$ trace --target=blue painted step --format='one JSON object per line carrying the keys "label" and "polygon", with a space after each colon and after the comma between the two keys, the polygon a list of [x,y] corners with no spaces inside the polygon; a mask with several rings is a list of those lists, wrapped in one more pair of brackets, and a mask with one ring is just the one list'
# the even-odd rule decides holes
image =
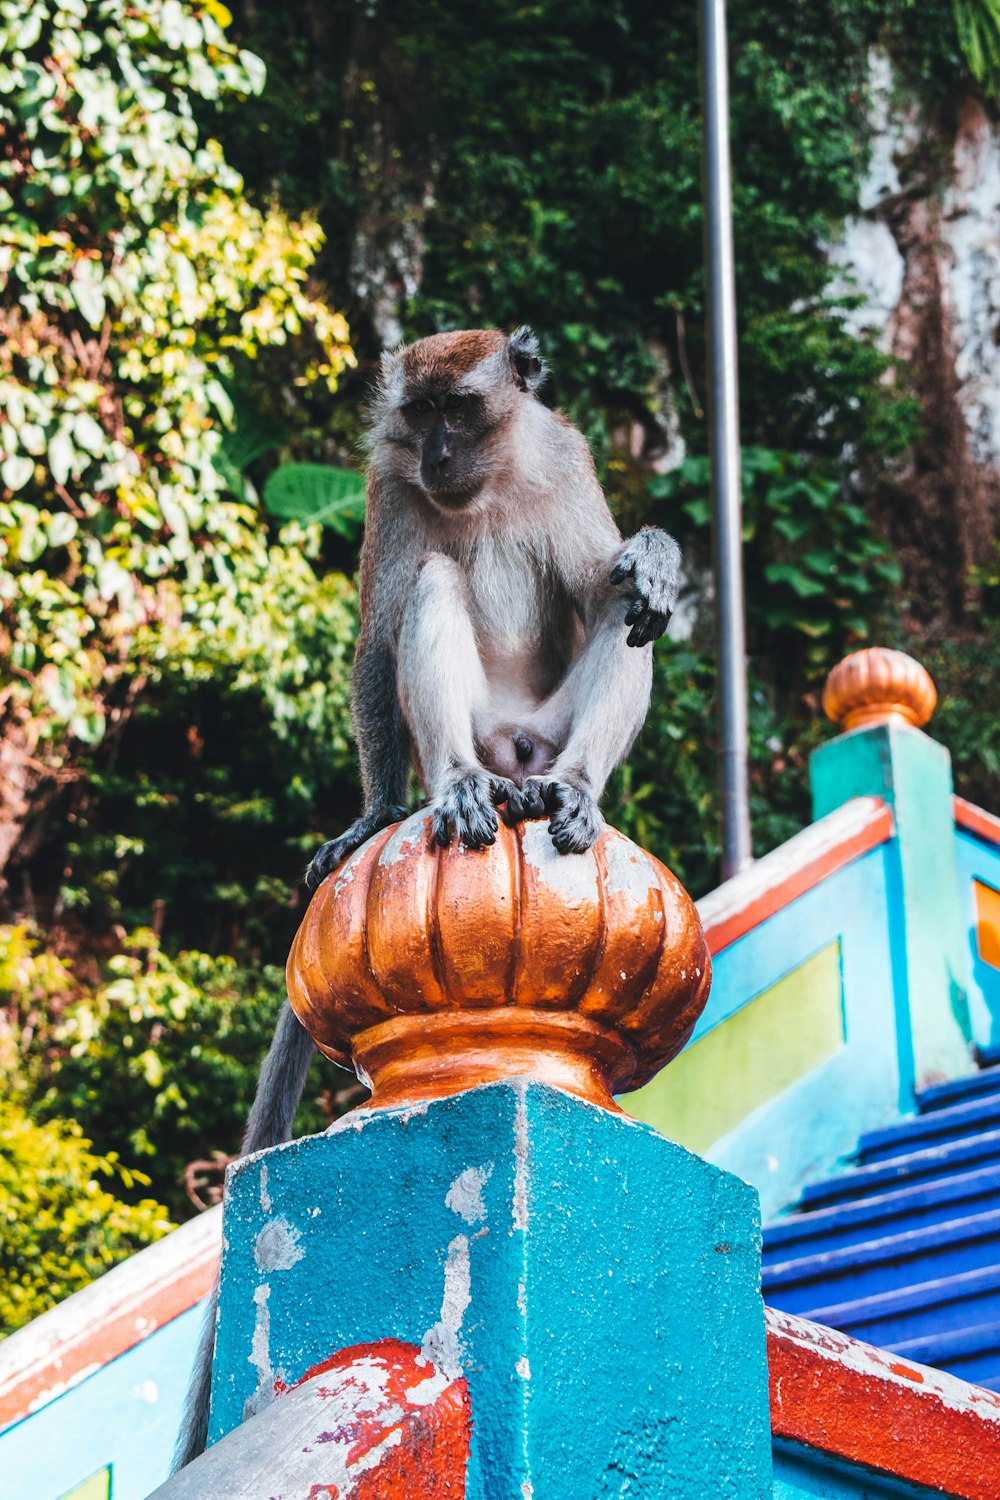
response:
{"label": "blue painted step", "polygon": [[860,1244],[895,1233],[942,1223],[987,1211],[1000,1201],[1000,1166],[962,1172],[933,1181],[907,1184],[890,1191],[812,1211],[796,1213],[765,1228],[763,1237],[765,1265]]}
{"label": "blue painted step", "polygon": [[857,1156],[862,1165],[883,1161],[930,1147],[967,1139],[971,1136],[1000,1129],[1000,1093],[992,1093],[978,1097],[905,1120],[898,1125],[864,1134],[859,1142]]}
{"label": "blue painted step", "polygon": [[768,1302],[915,1360],[1000,1391],[1000,1065],[924,1092],[918,1101],[919,1114],[891,1127],[866,1134],[859,1144],[859,1164],[803,1191],[800,1210],[765,1229],[763,1287]]}
{"label": "blue painted step", "polygon": [[922,1114],[948,1107],[953,1104],[995,1092],[1000,1093],[1000,1067],[992,1067],[958,1080],[923,1090],[918,1096],[918,1110]]}
{"label": "blue painted step", "polygon": [[886,1191],[900,1186],[907,1181],[933,1181],[952,1175],[960,1168],[979,1168],[1000,1164],[1000,1129],[975,1135],[970,1139],[948,1143],[854,1169],[827,1181],[808,1186],[802,1191],[803,1208],[813,1208]]}
{"label": "blue painted step", "polygon": [[981,1378],[997,1377],[1000,1372],[1000,1322],[992,1322],[894,1343],[891,1351],[914,1361],[947,1371],[974,1382]]}
{"label": "blue painted step", "polygon": [[1000,1263],[936,1281],[905,1286],[878,1296],[819,1303],[801,1314],[817,1322],[838,1329],[854,1337],[881,1347],[896,1346],[905,1341],[961,1329],[973,1323],[1000,1320]]}
{"label": "blue painted step", "polygon": [[987,1266],[1000,1259],[1000,1209],[886,1237],[868,1243],[766,1266],[761,1277],[765,1299],[785,1311],[812,1316],[808,1309],[816,1305],[818,1288],[826,1301],[845,1285],[854,1298],[874,1296],[906,1284],[936,1280]]}

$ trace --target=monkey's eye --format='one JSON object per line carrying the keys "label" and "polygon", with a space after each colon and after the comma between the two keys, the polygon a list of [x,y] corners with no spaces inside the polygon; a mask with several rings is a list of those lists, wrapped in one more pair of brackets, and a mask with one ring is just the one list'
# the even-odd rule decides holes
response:
{"label": "monkey's eye", "polygon": [[409,403],[407,408],[410,412],[421,415],[425,415],[431,412],[435,409],[435,404],[430,398],[420,398]]}
{"label": "monkey's eye", "polygon": [[460,410],[465,404],[465,398],[457,394],[451,394],[446,399],[444,403],[444,410],[452,412]]}

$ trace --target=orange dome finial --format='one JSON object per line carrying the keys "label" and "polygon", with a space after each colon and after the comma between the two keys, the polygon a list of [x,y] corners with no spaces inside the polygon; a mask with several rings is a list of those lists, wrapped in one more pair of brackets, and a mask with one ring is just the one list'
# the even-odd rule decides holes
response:
{"label": "orange dome finial", "polygon": [[322,1051],[372,1085],[374,1108],[415,1103],[514,1075],[529,1075],[612,1109],[614,1092],[641,1086],[684,1046],[707,999],[711,977],[710,958],[695,905],[671,872],[617,831],[606,826],[587,854],[559,855],[542,820],[499,829],[494,846],[473,852],[454,841],[443,850],[432,841],[427,811],[375,836],[322,883],[292,945],[287,970],[290,1004]]}
{"label": "orange dome finial", "polygon": [[932,678],[922,665],[901,651],[880,647],[873,647],[857,651],[844,659],[829,674],[824,689],[822,703],[826,715],[843,730],[896,722],[919,728],[929,721],[938,699]]}

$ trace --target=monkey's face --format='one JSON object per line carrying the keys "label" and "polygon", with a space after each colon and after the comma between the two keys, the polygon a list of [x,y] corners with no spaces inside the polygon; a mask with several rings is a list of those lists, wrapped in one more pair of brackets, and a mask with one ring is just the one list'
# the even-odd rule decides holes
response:
{"label": "monkey's face", "polygon": [[509,338],[497,329],[434,335],[383,359],[381,410],[374,437],[385,441],[393,448],[393,467],[447,513],[463,510],[503,475],[521,404],[533,391],[544,373],[530,330],[520,330]]}
{"label": "monkey's face", "polygon": [[495,468],[491,439],[497,430],[496,412],[489,411],[481,395],[459,390],[427,390],[409,399],[400,411],[419,453],[419,485],[434,502],[448,510],[463,508],[478,495]]}

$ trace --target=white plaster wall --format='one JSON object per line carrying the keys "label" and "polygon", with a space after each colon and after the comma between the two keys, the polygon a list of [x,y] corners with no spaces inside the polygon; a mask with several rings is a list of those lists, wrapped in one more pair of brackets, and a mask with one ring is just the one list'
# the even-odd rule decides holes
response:
{"label": "white plaster wall", "polygon": [[859,193],[859,214],[846,221],[840,238],[828,247],[829,260],[843,272],[835,290],[860,292],[864,304],[848,317],[852,329],[873,331],[881,348],[905,353],[906,338],[897,344],[906,261],[893,232],[894,213],[903,199],[941,200],[939,263],[943,297],[953,333],[960,404],[968,430],[973,459],[1000,471],[1000,129],[971,97],[965,102],[959,128],[941,181],[926,175],[935,147],[914,103],[897,94],[891,63],[884,53],[872,52],[869,63],[871,147],[869,165]]}
{"label": "white plaster wall", "polygon": [[949,252],[948,289],[956,347],[956,371],[960,384],[959,398],[968,429],[972,454],[976,461],[1000,469],[1000,237],[1000,133],[976,102],[967,102],[953,151],[951,174],[943,195],[942,236]]}

